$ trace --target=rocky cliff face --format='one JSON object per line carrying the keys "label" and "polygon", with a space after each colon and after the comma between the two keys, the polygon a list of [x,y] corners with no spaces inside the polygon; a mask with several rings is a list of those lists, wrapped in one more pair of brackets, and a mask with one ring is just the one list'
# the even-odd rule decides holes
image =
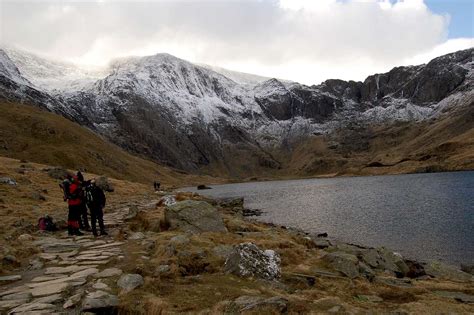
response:
{"label": "rocky cliff face", "polygon": [[30,54],[9,50],[0,51],[0,95],[4,98],[31,102],[67,117],[105,136],[111,141],[129,150],[178,168],[190,171],[203,169],[250,174],[261,168],[280,169],[285,158],[296,145],[316,135],[324,135],[329,139],[341,129],[380,124],[388,125],[402,121],[423,121],[437,116],[448,108],[455,107],[459,100],[473,100],[472,48],[437,58],[425,65],[395,68],[387,73],[370,76],[363,82],[328,80],[317,86],[310,86],[273,79],[248,83],[238,83],[211,69],[193,64],[166,54],[117,60],[106,69],[94,72],[81,70],[71,65],[55,63]]}

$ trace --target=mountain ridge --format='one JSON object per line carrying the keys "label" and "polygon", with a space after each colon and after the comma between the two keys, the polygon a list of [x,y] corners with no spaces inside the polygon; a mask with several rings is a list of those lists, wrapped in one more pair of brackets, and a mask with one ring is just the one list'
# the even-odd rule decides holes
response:
{"label": "mountain ridge", "polygon": [[[129,151],[147,156],[168,165],[189,171],[239,176],[278,171],[291,155],[294,148],[315,136],[324,136],[326,144],[337,141],[338,130],[351,126],[368,129],[372,125],[392,125],[398,122],[410,122],[414,124],[437,117],[458,103],[473,100],[472,48],[436,58],[424,65],[394,68],[386,73],[369,76],[362,82],[335,80],[327,80],[319,85],[308,86],[297,83],[271,79],[251,85],[238,83],[214,71],[167,54],[160,54],[144,57],[124,58],[111,65],[111,71],[104,78],[60,90],[47,91],[35,86],[38,91],[48,96],[45,107],[89,128]],[[11,94],[22,89],[6,88],[4,83],[2,88]],[[2,82],[10,78],[0,73]],[[26,98],[19,94],[18,99]]]}

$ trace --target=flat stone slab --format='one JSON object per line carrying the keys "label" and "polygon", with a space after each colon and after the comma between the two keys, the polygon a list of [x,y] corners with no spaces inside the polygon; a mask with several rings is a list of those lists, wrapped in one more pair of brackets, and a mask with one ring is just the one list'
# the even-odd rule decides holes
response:
{"label": "flat stone slab", "polygon": [[61,267],[50,267],[46,268],[45,273],[46,275],[51,274],[66,274],[73,273],[90,268],[94,268],[98,266],[87,266],[71,265],[73,266]]}
{"label": "flat stone slab", "polygon": [[8,310],[17,307],[26,303],[28,303],[28,300],[4,300],[0,301],[0,310]]}
{"label": "flat stone slab", "polygon": [[58,256],[64,260],[65,259],[69,258],[78,254],[79,252],[79,251],[77,248],[76,250],[68,251],[70,252],[57,253]]}
{"label": "flat stone slab", "polygon": [[123,272],[121,269],[115,268],[108,268],[99,273],[94,276],[97,278],[106,278],[110,277],[117,276],[121,275]]}
{"label": "flat stone slab", "polygon": [[98,261],[94,260],[88,261],[83,261],[76,263],[79,265],[104,265],[109,263],[110,262],[109,258],[108,260],[104,260]]}
{"label": "flat stone slab", "polygon": [[106,248],[119,246],[125,243],[123,242],[112,242],[114,243],[109,243],[102,245],[96,246],[90,249],[94,250],[97,249],[102,249]]}
{"label": "flat stone slab", "polygon": [[78,256],[75,258],[79,261],[84,260],[103,260],[111,258],[109,257],[111,256],[103,255],[80,255],[82,256]]}
{"label": "flat stone slab", "polygon": [[55,254],[47,253],[42,253],[38,255],[40,256],[39,257],[45,260],[53,260],[57,258],[58,256],[58,254],[54,253]]}
{"label": "flat stone slab", "polygon": [[17,281],[22,279],[22,276],[20,275],[10,275],[8,276],[4,276],[0,277],[0,283],[5,283]]}
{"label": "flat stone slab", "polygon": [[61,266],[65,266],[74,265],[78,263],[78,261],[76,260],[62,260],[64,261],[60,261],[57,265]]}
{"label": "flat stone slab", "polygon": [[87,269],[71,274],[70,277],[73,278],[78,278],[87,277],[98,273],[100,271],[96,268],[92,268],[92,267]]}
{"label": "flat stone slab", "polygon": [[85,278],[87,277],[88,273],[80,274],[82,273],[78,273],[74,276],[69,276],[62,278],[45,282],[37,282],[26,284],[30,288],[39,288],[43,286],[47,286],[64,283],[70,283],[70,284],[75,286],[77,285],[81,285],[85,283]]}
{"label": "flat stone slab", "polygon": [[43,244],[41,247],[44,253],[58,253],[67,252],[71,251],[75,249],[79,249],[82,245],[75,243],[63,242],[65,243],[61,243]]}
{"label": "flat stone slab", "polygon": [[62,283],[57,283],[46,285],[45,285],[31,289],[31,294],[35,297],[39,297],[56,294],[61,293],[68,289],[71,285],[70,283],[66,282],[60,282]]}
{"label": "flat stone slab", "polygon": [[32,294],[29,292],[17,292],[19,293],[15,293],[3,296],[2,299],[3,300],[25,300],[30,301],[32,298]]}
{"label": "flat stone slab", "polygon": [[21,292],[25,292],[29,290],[28,286],[22,285],[21,286],[15,287],[5,291],[0,291],[0,297],[2,297],[11,294]]}
{"label": "flat stone slab", "polygon": [[[84,250],[86,251],[81,251],[81,255],[102,255],[103,252],[104,254],[104,251],[102,250]],[[112,250],[111,248],[110,250]]]}
{"label": "flat stone slab", "polygon": [[470,295],[462,292],[450,291],[434,291],[434,295],[435,294],[442,297],[450,298],[463,303],[470,303],[468,304],[474,303],[474,295]]}
{"label": "flat stone slab", "polygon": [[63,274],[62,274],[58,274],[56,275],[46,276],[42,276],[36,277],[31,280],[31,282],[45,282],[62,278],[66,278],[68,276]]}
{"label": "flat stone slab", "polygon": [[37,303],[34,302],[26,304],[17,307],[10,311],[9,314],[23,313],[37,311],[53,310],[56,307],[52,304],[46,303]]}
{"label": "flat stone slab", "polygon": [[41,303],[46,303],[53,304],[58,302],[64,300],[64,299],[61,294],[54,294],[52,295],[46,296],[34,299],[32,302]]}

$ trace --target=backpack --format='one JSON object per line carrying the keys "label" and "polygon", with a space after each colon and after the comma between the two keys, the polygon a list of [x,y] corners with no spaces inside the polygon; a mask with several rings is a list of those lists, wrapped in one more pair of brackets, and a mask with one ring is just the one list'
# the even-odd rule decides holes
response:
{"label": "backpack", "polygon": [[69,190],[70,185],[70,181],[67,179],[65,179],[60,185],[59,183],[60,188],[63,190],[64,200],[65,200],[69,199],[70,195],[69,193],[70,189]]}
{"label": "backpack", "polygon": [[57,229],[57,228],[51,217],[47,216],[43,217],[38,220],[38,226],[39,230],[44,231],[56,231]]}
{"label": "backpack", "polygon": [[86,200],[88,205],[93,204],[94,200],[93,193],[93,187],[89,186],[87,186],[86,189]]}

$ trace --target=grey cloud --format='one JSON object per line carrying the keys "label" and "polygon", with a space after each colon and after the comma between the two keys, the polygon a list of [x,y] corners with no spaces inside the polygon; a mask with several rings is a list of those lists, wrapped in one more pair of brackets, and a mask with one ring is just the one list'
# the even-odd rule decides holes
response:
{"label": "grey cloud", "polygon": [[158,1],[150,2],[118,1],[86,2],[1,1],[1,43],[61,58],[79,58],[94,49],[99,42],[106,42],[103,58],[113,58],[149,45],[167,42],[177,44],[193,52],[199,62],[220,64],[253,62],[266,67],[275,67],[293,62],[322,63],[339,65],[363,60],[371,65],[382,65],[395,64],[418,53],[426,52],[445,40],[447,18],[432,13],[427,10],[382,10],[376,2],[356,3],[348,1],[334,3],[331,12],[284,10],[277,1]]}

